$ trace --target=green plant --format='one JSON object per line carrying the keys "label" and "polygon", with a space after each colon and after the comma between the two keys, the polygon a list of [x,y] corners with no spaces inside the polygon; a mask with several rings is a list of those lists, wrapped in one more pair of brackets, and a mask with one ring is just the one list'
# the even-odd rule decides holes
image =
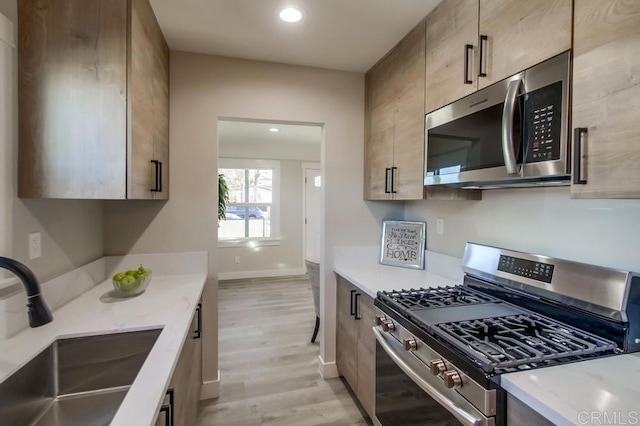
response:
{"label": "green plant", "polygon": [[226,219],[226,207],[229,202],[229,189],[226,181],[223,174],[218,174],[218,192],[219,190],[218,199],[218,221]]}

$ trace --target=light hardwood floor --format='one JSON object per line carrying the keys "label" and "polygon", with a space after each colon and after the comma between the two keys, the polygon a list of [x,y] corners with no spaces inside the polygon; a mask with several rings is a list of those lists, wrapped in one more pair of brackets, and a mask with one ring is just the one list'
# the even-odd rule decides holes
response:
{"label": "light hardwood floor", "polygon": [[221,282],[219,290],[219,350],[221,377],[221,397],[215,400],[203,401],[200,406],[199,425],[240,425],[244,426],[265,425],[365,425],[372,423],[355,402],[354,398],[341,379],[322,380],[318,370],[319,340],[314,344],[310,343],[315,319],[311,289],[308,279],[297,278],[276,280],[271,279]]}

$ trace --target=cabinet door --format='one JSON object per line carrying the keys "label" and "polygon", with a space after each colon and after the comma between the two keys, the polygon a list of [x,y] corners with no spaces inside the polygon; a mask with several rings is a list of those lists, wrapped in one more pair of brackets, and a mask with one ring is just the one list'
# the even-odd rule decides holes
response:
{"label": "cabinet door", "polygon": [[488,37],[484,45],[484,51],[480,63],[487,75],[478,79],[479,88],[483,88],[565,51],[571,49],[572,0],[480,0],[479,19],[479,33]]}
{"label": "cabinet door", "polygon": [[156,65],[154,54],[154,40],[152,28],[155,18],[148,0],[132,0],[129,60],[128,91],[129,102],[128,175],[128,186],[127,199],[152,199],[156,180],[155,176],[156,170],[152,162],[154,155],[154,80]]}
{"label": "cabinet door", "polygon": [[[196,311],[193,318],[190,331],[186,338],[170,383],[170,389],[173,389],[173,415],[174,425],[179,426],[195,425],[196,421],[200,396],[201,382],[201,343],[200,339],[194,339],[194,333],[198,326],[198,312]],[[156,421],[156,426],[165,426],[164,414],[161,412]],[[169,398],[167,397],[164,403],[168,403]]]}
{"label": "cabinet door", "polygon": [[390,180],[391,176],[390,170],[393,164],[393,133],[394,107],[391,103],[379,107],[371,112],[371,124],[365,147],[365,199],[370,200],[388,200],[392,199]]}
{"label": "cabinet door", "polygon": [[571,185],[572,198],[640,198],[640,145],[637,138],[640,133],[640,86],[638,80],[640,62],[640,1],[613,1],[581,0],[575,2],[573,82],[573,126],[588,129],[582,138],[581,178],[586,180],[587,184]]}
{"label": "cabinet door", "polygon": [[19,197],[106,199],[122,199],[126,197],[126,146],[127,0],[99,1],[75,0],[20,0],[19,7],[18,51],[19,55]]}
{"label": "cabinet door", "polygon": [[390,191],[390,169],[393,164],[393,123],[395,103],[395,98],[387,63],[383,60],[367,73],[365,80],[366,91],[365,98],[365,168],[364,199],[369,200],[388,200],[392,198]]}
{"label": "cabinet door", "polygon": [[360,291],[358,310],[360,320],[358,320],[358,363],[357,367],[358,375],[358,384],[357,395],[359,400],[371,418],[374,418],[375,386],[375,337],[372,330],[374,323],[374,299]]}
{"label": "cabinet door", "polygon": [[358,385],[358,325],[351,314],[355,307],[353,304],[355,302],[352,291],[357,289],[342,277],[337,276],[337,327],[336,362],[338,369],[354,391],[357,391]]}
{"label": "cabinet door", "polygon": [[423,183],[424,163],[424,132],[425,60],[425,25],[424,20],[412,30],[399,44],[390,58],[394,62],[392,66],[394,70],[394,85],[397,94],[396,107],[394,112],[393,149],[393,198],[397,200],[410,200],[423,199],[424,187]]}
{"label": "cabinet door", "polygon": [[169,199],[169,53],[169,49],[163,36],[160,27],[154,18],[154,76],[153,80],[154,88],[153,110],[154,128],[154,152],[153,159],[159,161],[161,165],[161,173],[159,185],[159,191],[154,192],[154,199]]}
{"label": "cabinet door", "polygon": [[[477,66],[475,61],[477,49],[478,35],[478,0],[448,0],[441,3],[426,17],[426,82],[425,113],[428,113],[474,92],[477,88]],[[465,55],[468,55],[468,60],[465,80]],[[473,46],[467,53],[466,45]]]}

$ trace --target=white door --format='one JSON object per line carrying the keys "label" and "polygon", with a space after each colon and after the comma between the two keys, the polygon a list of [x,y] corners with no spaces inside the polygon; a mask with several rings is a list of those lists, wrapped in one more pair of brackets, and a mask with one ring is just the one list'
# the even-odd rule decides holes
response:
{"label": "white door", "polygon": [[[13,60],[14,50],[13,46],[14,38],[14,25],[0,13],[0,256],[11,256],[12,225],[13,183],[15,168],[13,157],[14,151],[13,118],[12,110],[14,103],[14,64]],[[6,276],[5,271],[0,271],[0,280]]]}
{"label": "white door", "polygon": [[322,204],[321,192],[322,190],[322,178],[319,169],[305,169],[305,206],[304,210],[305,214],[305,252],[304,250],[305,259],[320,263],[320,257],[321,214]]}

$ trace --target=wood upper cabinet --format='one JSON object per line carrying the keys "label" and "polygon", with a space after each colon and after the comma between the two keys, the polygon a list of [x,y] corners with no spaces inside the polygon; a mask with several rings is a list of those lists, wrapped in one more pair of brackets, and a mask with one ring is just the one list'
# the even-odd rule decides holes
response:
{"label": "wood upper cabinet", "polygon": [[[19,196],[29,198],[132,199],[166,198],[168,185],[168,114],[169,52],[148,0],[19,0]],[[160,180],[159,168],[151,160],[162,161],[162,192],[153,192]]]}
{"label": "wood upper cabinet", "polygon": [[425,112],[428,113],[570,49],[571,45],[572,0],[448,0],[440,3],[426,18],[426,62],[425,67],[426,81]]}
{"label": "wood upper cabinet", "polygon": [[366,74],[365,129],[365,200],[410,200],[423,198],[424,130],[424,72],[425,24],[423,20],[384,58]]}
{"label": "wood upper cabinet", "polygon": [[478,88],[484,88],[567,50],[571,47],[572,0],[480,0],[479,15],[479,36],[486,36],[486,41],[478,41],[483,44],[477,49],[482,52],[478,61],[478,69],[487,76],[478,77]]}
{"label": "wood upper cabinet", "polygon": [[148,0],[131,0],[132,7],[131,20],[131,31],[128,67],[129,71],[128,91],[131,99],[129,103],[129,113],[132,118],[132,124],[129,129],[130,149],[130,160],[128,164],[128,198],[139,199],[168,199],[168,126],[169,116],[168,112],[169,92],[169,50]]}
{"label": "wood upper cabinet", "polygon": [[342,277],[337,274],[337,331],[336,362],[338,369],[355,393],[358,399],[371,418],[374,418],[375,388],[375,337],[372,330],[374,317],[374,299]]}
{"label": "wood upper cabinet", "polygon": [[640,56],[640,2],[617,0],[613,1],[581,0],[575,2],[574,21],[573,102],[572,124],[574,128],[583,128],[579,140],[573,139],[574,149],[579,142],[583,154],[579,165],[573,164],[573,175],[587,183],[571,185],[571,193],[573,198],[640,198],[640,144],[637,139],[640,132],[640,88],[639,80]]}
{"label": "wood upper cabinet", "polygon": [[425,112],[426,114],[476,91],[478,82],[476,57],[478,37],[478,0],[448,0],[440,3],[428,16],[426,20],[426,79]]}

